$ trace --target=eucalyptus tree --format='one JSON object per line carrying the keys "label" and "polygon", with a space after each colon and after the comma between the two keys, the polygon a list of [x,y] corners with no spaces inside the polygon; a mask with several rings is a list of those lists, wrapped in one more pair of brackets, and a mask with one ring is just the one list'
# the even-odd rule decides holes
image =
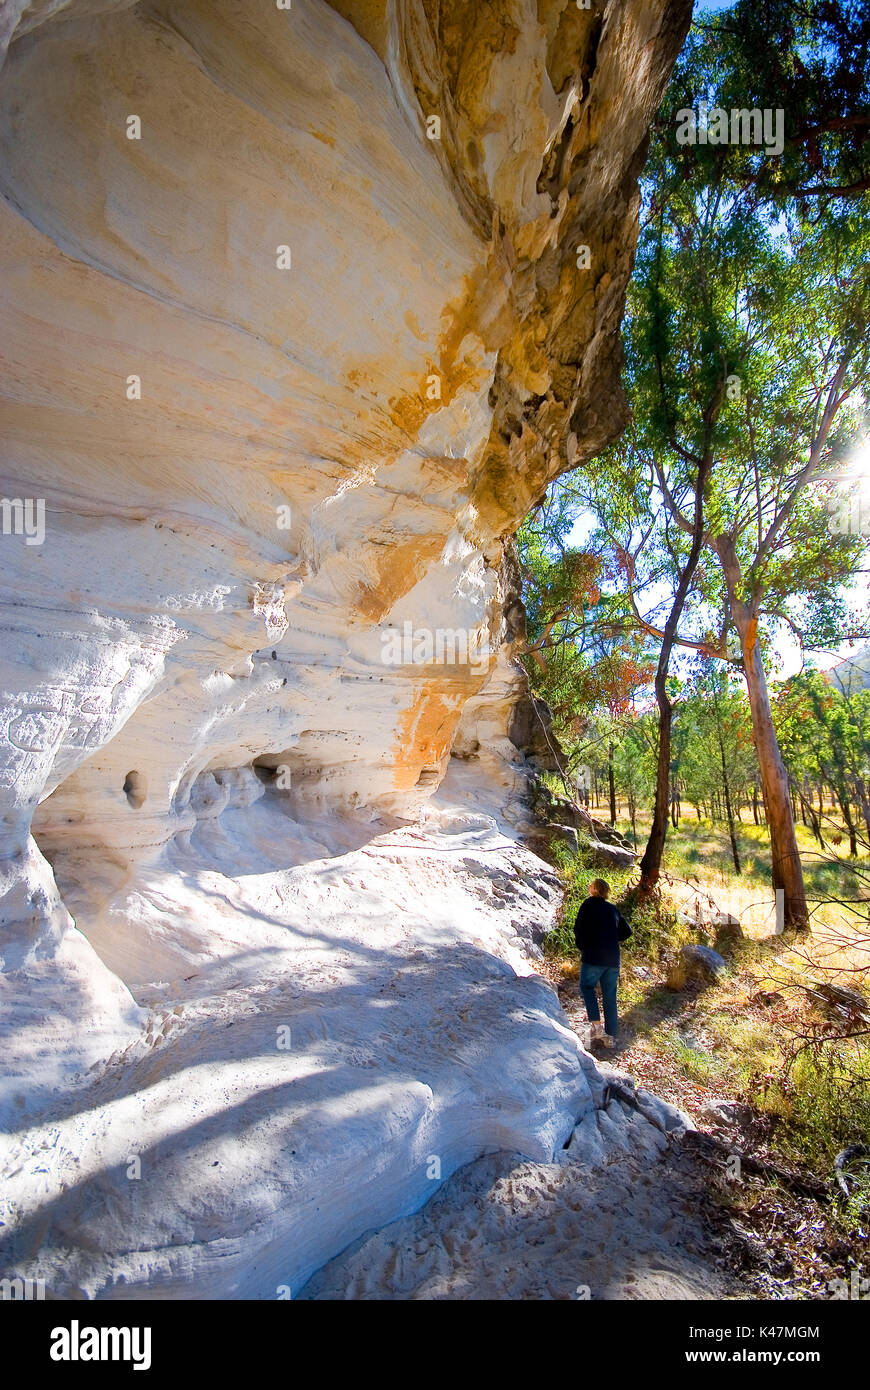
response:
{"label": "eucalyptus tree", "polygon": [[[641,871],[646,888],[654,885],[663,858],[672,767],[669,663],[676,644],[728,663],[745,677],[771,849],[773,886],[783,891],[786,924],[806,924],[806,901],[787,778],[772,719],[765,664],[775,632],[785,623],[803,646],[829,645],[867,631],[865,617],[848,613],[842,587],[860,569],[862,537],[829,525],[830,473],[845,464],[859,434],[868,376],[870,297],[867,176],[867,6],[846,0],[740,0],[730,11],[706,20],[690,37],[653,131],[635,273],[628,300],[625,375],[634,418],[630,431],[589,478],[559,483],[561,504],[572,491],[595,513],[605,563],[596,611],[611,627],[655,644],[659,732],[653,824]],[[560,612],[544,640],[577,642]]]}
{"label": "eucalyptus tree", "polygon": [[[680,71],[689,76],[697,64],[716,75],[721,105],[762,111],[781,108],[786,119],[781,150],[761,160],[746,145],[730,152],[734,181],[755,187],[761,195],[773,201],[800,200],[816,206],[860,200],[870,187],[870,3],[866,0],[737,0],[736,5],[701,17],[690,32]],[[715,146],[707,146],[711,164],[717,160]],[[690,80],[688,95],[696,95]]]}
{"label": "eucalyptus tree", "polygon": [[[740,667],[745,678],[771,845],[773,886],[783,890],[786,924],[797,926],[807,922],[806,900],[786,774],[771,715],[763,651],[778,623],[786,623],[802,643],[825,645],[866,630],[847,613],[841,586],[858,570],[864,547],[861,536],[832,534],[826,504],[831,468],[842,465],[861,433],[861,415],[870,367],[870,234],[857,204],[807,216],[795,202],[773,209],[759,192],[759,180],[747,178],[747,152],[705,144],[696,160],[676,138],[678,120],[693,89],[710,91],[711,71],[690,51],[668,96],[672,123],[659,131],[647,173],[648,209],[640,240],[627,335],[630,397],[644,455],[655,477],[649,505],[664,536],[677,529],[685,537],[686,565],[670,541],[675,581],[694,557],[692,580],[700,594],[692,612],[661,630],[662,644],[686,643]],[[698,533],[715,564],[705,566],[697,552]],[[757,169],[761,158],[755,150],[749,167]]]}

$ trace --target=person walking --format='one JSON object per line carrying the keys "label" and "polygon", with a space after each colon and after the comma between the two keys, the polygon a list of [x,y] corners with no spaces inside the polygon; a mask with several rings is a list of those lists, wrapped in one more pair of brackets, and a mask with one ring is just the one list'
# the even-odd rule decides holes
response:
{"label": "person walking", "polygon": [[[575,942],[581,957],[580,986],[593,1039],[601,1039],[605,1047],[615,1048],[619,1027],[617,1004],[617,992],[621,962],[620,943],[632,935],[629,924],[609,901],[610,886],[604,879],[594,879],[590,885],[590,896],[580,905],[574,927]],[[604,1014],[604,1028],[603,1035],[596,990],[600,985]]]}

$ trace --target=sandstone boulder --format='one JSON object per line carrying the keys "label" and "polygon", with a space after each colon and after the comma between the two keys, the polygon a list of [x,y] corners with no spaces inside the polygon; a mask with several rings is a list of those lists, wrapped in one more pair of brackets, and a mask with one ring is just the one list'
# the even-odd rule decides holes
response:
{"label": "sandstone boulder", "polygon": [[668,984],[671,989],[681,989],[688,981],[695,981],[704,984],[714,983],[726,966],[726,962],[723,957],[711,948],[695,944],[687,944],[682,947],[679,957],[669,973]]}
{"label": "sandstone boulder", "polygon": [[623,869],[632,867],[637,861],[638,857],[634,850],[620,845],[607,844],[597,840],[588,840],[584,847],[592,862],[596,866],[604,869],[611,868]]}
{"label": "sandstone boulder", "polygon": [[703,1116],[715,1124],[733,1128],[745,1129],[751,1126],[757,1118],[756,1113],[751,1106],[739,1102],[723,1099],[717,1099],[707,1103],[702,1109]]}
{"label": "sandstone boulder", "polygon": [[722,956],[711,948],[695,944],[691,944],[682,946],[680,954],[681,959],[684,963],[690,978],[707,979],[715,979],[726,967],[726,962]]}

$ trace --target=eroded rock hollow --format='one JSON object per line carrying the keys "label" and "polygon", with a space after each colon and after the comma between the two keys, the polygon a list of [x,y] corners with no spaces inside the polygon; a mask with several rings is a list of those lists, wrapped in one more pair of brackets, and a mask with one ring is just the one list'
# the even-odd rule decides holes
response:
{"label": "eroded rock hollow", "polygon": [[689,20],[690,0],[335,0],[144,0],[8,0],[0,24],[0,182],[3,256],[2,697],[2,976],[5,1264],[67,1296],[271,1296],[300,1284],[364,1231],[417,1208],[460,1163],[500,1148],[548,1160],[592,1102],[592,1065],[562,1021],[555,994],[533,974],[534,942],[553,920],[559,882],[525,845],[529,759],[509,736],[527,684],[515,657],[524,637],[510,537],[557,473],[585,463],[623,427],[619,327],[637,232],[638,186],[650,123]]}

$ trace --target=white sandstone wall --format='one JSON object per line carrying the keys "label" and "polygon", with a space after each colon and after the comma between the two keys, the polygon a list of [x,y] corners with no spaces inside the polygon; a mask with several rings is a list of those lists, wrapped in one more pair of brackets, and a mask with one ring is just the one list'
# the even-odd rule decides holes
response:
{"label": "white sandstone wall", "polygon": [[[551,1152],[589,1102],[584,1063],[548,989],[528,976],[530,943],[548,924],[557,899],[543,864],[515,846],[525,821],[523,757],[507,739],[511,707],[523,687],[504,614],[504,545],[549,478],[592,455],[621,425],[618,326],[633,252],[644,135],[688,19],[689,0],[597,0],[588,13],[566,0],[503,0],[492,6],[309,0],[158,0],[137,4],[12,1],[0,22],[0,150],[2,498],[44,506],[42,543],[6,524],[0,540],[0,986],[5,1072],[0,1101],[16,1183],[4,1192],[12,1252],[65,1291],[120,1296],[125,1290],[267,1296],[309,1274],[368,1225],[414,1209],[432,1188],[422,1160],[434,1152],[444,1172],[491,1147]],[[457,630],[490,653],[475,661],[385,664],[384,633]],[[592,271],[577,270],[579,243],[592,244]],[[284,1020],[296,1040],[288,1052],[275,1045]],[[126,1177],[127,1158],[141,1151],[143,1176]]]}

